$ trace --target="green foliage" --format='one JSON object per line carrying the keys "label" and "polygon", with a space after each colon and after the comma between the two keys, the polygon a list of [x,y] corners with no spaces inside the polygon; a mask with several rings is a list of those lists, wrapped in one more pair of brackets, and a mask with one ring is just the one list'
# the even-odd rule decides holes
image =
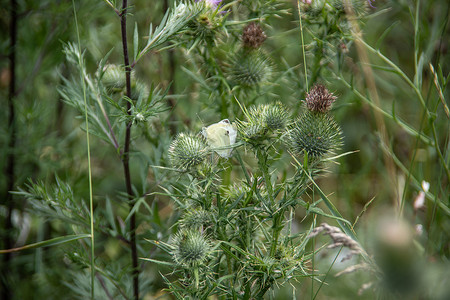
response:
{"label": "green foliage", "polygon": [[[384,299],[415,298],[448,299],[449,284],[449,106],[448,3],[444,1],[380,2],[359,0],[343,1],[278,1],[274,0],[200,1],[129,1],[125,11],[120,1],[82,1],[67,2],[37,1],[17,1],[18,40],[13,48],[9,29],[1,31],[0,96],[8,103],[0,113],[1,176],[0,229],[0,291],[4,299],[56,298],[61,299],[132,299],[153,297],[240,299],[287,298],[336,299],[361,297]],[[12,10],[6,5],[0,21],[2,28],[11,29]],[[128,41],[121,41],[121,23],[126,18]],[[124,67],[123,44],[128,45],[130,64]],[[15,75],[10,72],[10,54],[15,53]],[[8,92],[12,75],[15,80],[15,93]],[[338,257],[353,254],[353,259],[342,263]],[[7,189],[9,178],[14,182],[13,192]],[[93,214],[87,200],[92,191]],[[73,11],[77,12],[78,29],[74,25]],[[86,129],[92,134],[86,146]],[[12,158],[14,173],[8,171]],[[87,147],[92,157],[88,164]]]}

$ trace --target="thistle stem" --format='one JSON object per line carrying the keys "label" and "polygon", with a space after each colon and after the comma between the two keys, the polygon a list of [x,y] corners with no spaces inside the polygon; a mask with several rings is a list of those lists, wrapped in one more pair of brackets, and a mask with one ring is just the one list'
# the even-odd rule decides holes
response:
{"label": "thistle stem", "polygon": [[[127,0],[123,0],[122,5],[122,10],[120,14],[121,22],[121,27],[122,41],[124,60],[126,83],[126,96],[131,99],[131,68],[129,62],[129,58],[127,40],[126,24],[127,8]],[[136,216],[133,212],[130,218],[130,230],[131,236],[130,240],[131,244],[132,271],[133,279],[133,292],[135,300],[139,300],[139,277],[138,260],[136,240]],[[131,137],[131,130],[132,122],[130,121],[126,127],[124,150],[122,160],[124,171],[127,194],[130,202],[130,212],[134,205],[129,162],[129,153]],[[131,115],[131,103],[127,101],[127,113]]]}

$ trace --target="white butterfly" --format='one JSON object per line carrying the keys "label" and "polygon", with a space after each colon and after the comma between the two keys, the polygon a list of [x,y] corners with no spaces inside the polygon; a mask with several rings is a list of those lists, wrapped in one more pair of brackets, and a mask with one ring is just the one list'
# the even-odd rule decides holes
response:
{"label": "white butterfly", "polygon": [[[233,145],[236,141],[237,133],[236,125],[230,123],[229,119],[225,119],[219,122],[203,128],[202,131],[203,136],[207,139],[209,146],[213,148],[221,148]],[[229,158],[233,149],[231,147],[226,149],[214,149],[215,152],[220,156],[224,158]]]}

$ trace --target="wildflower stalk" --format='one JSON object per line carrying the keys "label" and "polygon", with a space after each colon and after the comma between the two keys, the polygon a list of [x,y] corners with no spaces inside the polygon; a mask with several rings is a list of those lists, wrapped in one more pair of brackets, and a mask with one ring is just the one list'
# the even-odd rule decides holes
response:
{"label": "wildflower stalk", "polygon": [[272,206],[274,205],[273,192],[273,188],[271,183],[270,176],[268,169],[267,160],[267,154],[263,154],[263,150],[257,147],[256,152],[257,157],[258,161],[258,164],[263,174],[264,179],[268,194],[269,199]]}
{"label": "wildflower stalk", "polygon": [[[135,300],[139,300],[139,279],[138,260],[136,240],[136,216],[132,209],[134,205],[132,190],[129,162],[129,155],[131,131],[132,121],[129,121],[126,127],[124,150],[122,157],[122,161],[124,170],[126,188],[128,196],[131,216],[130,219],[130,235],[132,264],[133,286],[133,292]],[[121,30],[123,51],[126,82],[126,96],[131,99],[131,69],[129,61],[126,26],[127,18],[126,20],[128,6],[127,4],[127,0],[122,0],[122,10],[120,14],[121,24]],[[131,103],[127,100],[127,111],[128,115],[131,115]]]}
{"label": "wildflower stalk", "polygon": [[[263,149],[257,147],[256,152],[259,167],[263,174],[264,180],[270,202],[270,207],[272,211],[275,209],[275,203],[272,185],[268,168],[267,159],[267,154],[263,153]],[[270,252],[270,256],[275,255],[277,248],[279,236],[282,228],[282,221],[283,211],[275,211],[273,214],[273,218],[272,231],[273,229],[272,238]]]}
{"label": "wildflower stalk", "polygon": [[444,167],[447,177],[450,178],[450,170],[445,160],[439,147],[437,138],[436,129],[434,123],[433,117],[431,113],[427,107],[419,86],[416,85],[398,66],[385,56],[378,50],[375,49],[369,45],[359,37],[357,40],[363,45],[371,52],[377,55],[390,66],[394,69],[396,73],[400,75],[404,80],[413,90],[417,96],[421,105],[425,111],[432,129],[435,149],[437,152],[442,164]]}
{"label": "wildflower stalk", "polygon": [[[90,252],[91,284],[91,299],[94,299],[95,290],[94,285],[95,287],[95,246],[94,223],[93,194],[92,177],[91,160],[90,147],[89,124],[88,113],[85,75],[83,71],[80,75],[82,84],[84,105],[85,109],[86,136],[88,167],[89,194],[89,203],[90,225],[90,241],[91,239]],[[83,64],[82,59],[79,30],[77,17],[74,0],[72,0],[77,36],[78,42],[78,62],[81,67]]]}
{"label": "wildflower stalk", "polygon": [[302,22],[301,11],[300,0],[297,0],[297,4],[299,20],[300,31],[301,37],[302,51],[304,67],[305,79],[305,84],[306,90],[308,93],[308,80],[307,71],[306,56],[304,38]]}
{"label": "wildflower stalk", "polygon": [[273,223],[272,227],[273,231],[271,246],[270,252],[270,256],[273,257],[275,254],[277,249],[278,241],[280,234],[281,231],[283,227],[282,225],[283,217],[284,210],[279,210],[273,217]]}

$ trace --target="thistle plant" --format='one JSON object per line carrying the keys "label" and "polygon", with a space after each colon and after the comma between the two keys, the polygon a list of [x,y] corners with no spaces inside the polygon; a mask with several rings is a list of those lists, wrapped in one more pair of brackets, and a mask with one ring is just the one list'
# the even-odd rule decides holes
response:
{"label": "thistle plant", "polygon": [[[151,241],[157,246],[171,255],[172,263],[148,258],[151,262],[172,265],[174,274],[178,274],[178,280],[170,282],[169,287],[171,292],[178,297],[204,297],[219,295],[230,298],[240,295],[245,297],[261,299],[278,285],[310,275],[307,265],[313,254],[305,247],[309,237],[307,233],[296,236],[291,235],[291,220],[286,217],[287,212],[291,214],[297,206],[309,207],[306,201],[300,200],[316,175],[316,165],[297,165],[292,179],[280,182],[271,174],[281,172],[274,167],[279,153],[297,147],[295,154],[305,152],[318,161],[322,161],[328,154],[337,150],[340,143],[340,128],[328,114],[332,103],[336,98],[319,84],[306,96],[305,115],[294,121],[289,118],[289,109],[279,102],[272,104],[261,104],[249,107],[241,106],[246,120],[237,120],[238,140],[231,142],[231,133],[220,127],[227,125],[229,129],[233,128],[230,121],[224,120],[207,128],[208,133],[204,137],[214,140],[214,146],[221,145],[236,148],[226,157],[210,148],[210,155],[205,155],[205,147],[199,135],[181,133],[170,145],[170,156],[173,166],[182,165],[181,161],[194,165],[202,164],[204,160],[209,160],[216,178],[195,176],[197,171],[191,168],[179,168],[187,174],[189,189],[177,189],[177,193],[168,193],[184,210],[177,223],[178,230],[170,241]],[[229,184],[220,179],[220,174],[224,172],[224,163],[212,156],[227,160],[236,159],[243,171],[243,178],[234,180]],[[254,154],[256,161],[253,174],[247,172],[246,162],[242,159],[240,147],[244,147]],[[318,132],[322,141],[312,143],[310,132]],[[311,123],[305,124],[308,117]],[[290,141],[281,144],[280,140]],[[191,145],[203,145],[198,148]],[[174,189],[167,186],[167,191]]]}
{"label": "thistle plant", "polygon": [[[42,1],[38,4],[12,0],[10,27],[8,51],[9,67],[0,62],[0,95],[8,85],[8,110],[0,112],[9,125],[0,129],[0,151],[6,158],[2,200],[0,204],[0,219],[6,226],[0,230],[1,299],[55,298],[62,299],[142,299],[160,297],[182,299],[285,299],[287,294],[303,298],[352,298],[369,292],[381,298],[404,298],[445,299],[448,294],[448,194],[448,79],[445,49],[447,18],[444,2],[392,2],[373,5],[373,1],[198,0],[156,1],[154,6],[144,1],[60,2]],[[393,214],[388,222],[378,216]],[[339,265],[341,253],[348,266]],[[358,270],[359,277],[346,278]],[[391,25],[395,19],[403,26]]]}

